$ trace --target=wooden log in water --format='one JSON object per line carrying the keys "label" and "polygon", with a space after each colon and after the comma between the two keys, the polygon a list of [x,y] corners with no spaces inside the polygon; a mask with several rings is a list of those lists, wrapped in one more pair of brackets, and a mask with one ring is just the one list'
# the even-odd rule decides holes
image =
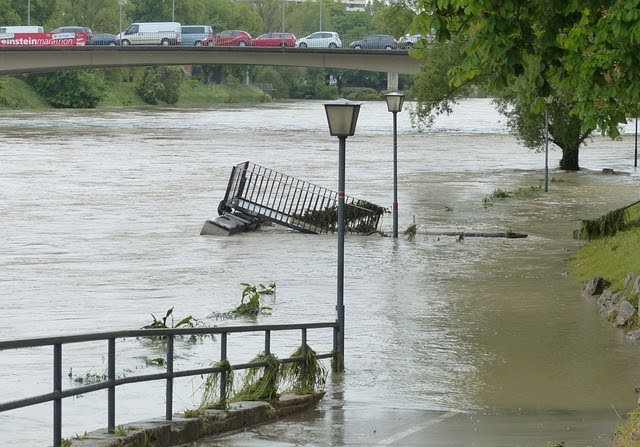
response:
{"label": "wooden log in water", "polygon": [[429,231],[425,233],[428,235],[443,236],[454,236],[473,237],[479,237],[502,238],[525,238],[529,235],[520,233],[506,232],[466,232],[462,231],[452,232],[433,232]]}

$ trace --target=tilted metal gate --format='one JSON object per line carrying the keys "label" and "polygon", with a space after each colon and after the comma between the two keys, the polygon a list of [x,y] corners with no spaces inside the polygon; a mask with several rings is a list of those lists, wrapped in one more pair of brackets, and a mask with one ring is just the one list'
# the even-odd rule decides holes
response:
{"label": "tilted metal gate", "polygon": [[[238,212],[262,219],[266,219],[295,230],[307,233],[327,233],[337,231],[337,217],[338,193],[333,191],[246,161],[233,167],[225,196],[218,208],[218,214]],[[376,231],[385,209],[373,203],[345,196],[345,231],[353,233],[368,233]]]}

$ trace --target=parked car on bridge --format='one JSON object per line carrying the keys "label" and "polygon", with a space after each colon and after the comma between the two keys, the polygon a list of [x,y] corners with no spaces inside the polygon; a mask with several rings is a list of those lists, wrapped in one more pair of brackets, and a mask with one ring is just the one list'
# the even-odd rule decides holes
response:
{"label": "parked car on bridge", "polygon": [[181,39],[182,37],[181,45],[198,46],[203,46],[205,40],[213,35],[212,27],[207,25],[185,25],[181,27]]}
{"label": "parked car on bridge", "polygon": [[420,34],[406,34],[402,36],[397,40],[398,44],[398,47],[404,49],[409,49],[413,47],[417,42],[423,39],[423,36]]}
{"label": "parked car on bridge", "polygon": [[69,33],[83,33],[87,35],[88,39],[94,34],[90,28],[82,26],[63,26],[55,29],[51,32],[52,34]]}
{"label": "parked car on bridge", "polygon": [[44,31],[43,26],[0,26],[0,34],[21,33],[43,33]]}
{"label": "parked car on bridge", "polygon": [[363,39],[352,42],[349,47],[353,49],[397,49],[398,47],[397,41],[390,35],[382,34],[377,34],[375,35],[371,35]]}
{"label": "parked car on bridge", "polygon": [[99,33],[93,35],[87,42],[88,45],[117,46],[119,43],[115,34],[107,33]]}
{"label": "parked car on bridge", "polygon": [[255,46],[276,47],[278,46],[283,47],[295,47],[296,43],[296,38],[294,34],[290,33],[275,32],[273,33],[266,33],[254,38],[252,43],[254,47]]}
{"label": "parked car on bridge", "polygon": [[120,41],[122,46],[133,45],[161,45],[165,46],[172,45],[179,45],[181,42],[181,24],[178,22],[138,22],[131,25],[124,31],[117,35],[118,40]]}
{"label": "parked car on bridge", "polygon": [[237,30],[225,30],[206,40],[206,45],[213,46],[252,46],[253,39],[249,33],[245,31]]}
{"label": "parked car on bridge", "polygon": [[342,42],[337,32],[320,31],[311,34],[305,37],[296,40],[296,46],[302,48],[310,47],[325,48],[338,48],[342,47]]}

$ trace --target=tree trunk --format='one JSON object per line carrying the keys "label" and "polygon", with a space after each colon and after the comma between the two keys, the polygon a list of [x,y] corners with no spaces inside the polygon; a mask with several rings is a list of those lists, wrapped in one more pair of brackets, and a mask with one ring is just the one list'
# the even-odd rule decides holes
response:
{"label": "tree trunk", "polygon": [[560,168],[564,170],[573,171],[577,171],[580,169],[578,164],[579,154],[579,147],[563,147],[562,150],[563,154],[560,163]]}

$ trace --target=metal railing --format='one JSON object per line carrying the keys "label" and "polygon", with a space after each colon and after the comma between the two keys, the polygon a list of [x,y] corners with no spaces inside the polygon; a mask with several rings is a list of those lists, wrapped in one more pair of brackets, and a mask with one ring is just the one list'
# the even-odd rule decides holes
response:
{"label": "metal railing", "polygon": [[[0,413],[11,410],[53,401],[53,446],[58,447],[62,442],[62,399],[106,389],[108,394],[107,415],[107,429],[112,434],[115,429],[115,391],[118,386],[133,383],[166,380],[166,388],[165,420],[172,420],[173,408],[173,382],[175,378],[216,373],[220,374],[220,401],[226,398],[227,374],[228,370],[242,370],[267,366],[266,362],[252,362],[232,365],[228,367],[216,366],[178,371],[174,370],[174,339],[181,336],[220,335],[220,363],[227,361],[227,340],[229,333],[264,332],[264,355],[271,355],[271,332],[280,331],[301,331],[301,347],[303,354],[307,347],[307,331],[311,329],[333,328],[333,351],[329,353],[317,353],[317,359],[335,358],[337,334],[337,322],[314,323],[196,328],[174,329],[147,329],[107,332],[55,337],[25,339],[12,341],[0,341],[0,351],[50,346],[53,347],[53,392],[0,403]],[[63,390],[62,383],[63,345],[96,341],[107,341],[107,379],[100,382]],[[116,378],[116,339],[154,337],[166,337],[166,372]],[[279,364],[301,362],[303,357],[292,357],[279,360]]]}
{"label": "metal railing", "polygon": [[[218,209],[219,215],[234,210],[274,222],[301,232],[318,234],[337,231],[337,219],[338,192],[328,189],[246,161],[234,167],[230,176],[225,196]],[[345,230],[352,233],[368,233],[376,231],[385,209],[370,202],[345,196]]]}

